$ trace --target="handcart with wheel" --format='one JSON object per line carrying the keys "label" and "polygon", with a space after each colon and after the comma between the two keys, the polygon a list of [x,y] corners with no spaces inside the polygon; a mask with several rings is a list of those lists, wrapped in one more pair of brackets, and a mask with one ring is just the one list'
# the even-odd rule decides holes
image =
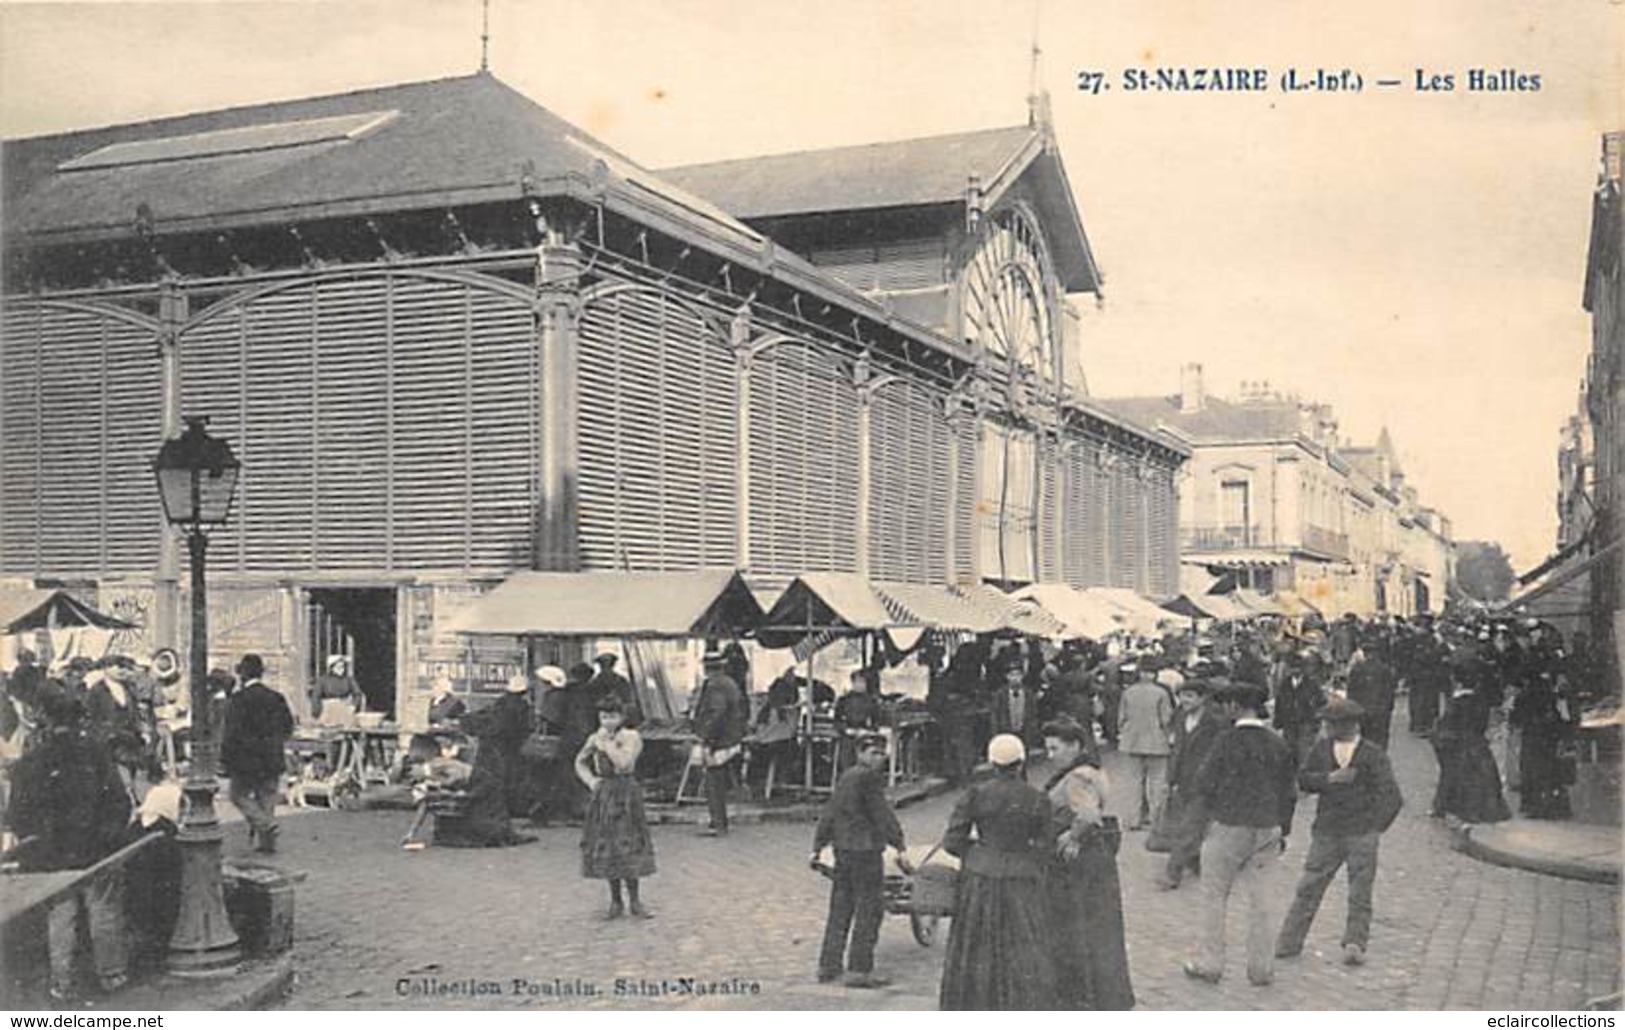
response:
{"label": "handcart with wheel", "polygon": [[[960,860],[935,845],[910,847],[903,854],[901,863],[897,852],[887,849],[884,859],[883,905],[888,914],[908,916],[913,937],[920,946],[931,947],[937,939],[941,920],[954,914]],[[821,875],[833,880],[835,852],[827,846],[819,854],[816,868]]]}

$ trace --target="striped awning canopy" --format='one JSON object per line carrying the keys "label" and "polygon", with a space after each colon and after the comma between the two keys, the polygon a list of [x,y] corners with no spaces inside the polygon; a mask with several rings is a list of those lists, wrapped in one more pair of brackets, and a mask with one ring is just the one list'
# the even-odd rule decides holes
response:
{"label": "striped awning canopy", "polygon": [[1186,554],[1180,559],[1186,564],[1215,568],[1238,569],[1269,568],[1286,567],[1290,565],[1290,557],[1284,554],[1258,551],[1238,551],[1219,554]]}
{"label": "striped awning canopy", "polygon": [[1000,611],[989,605],[976,603],[947,586],[901,582],[881,582],[874,584],[874,590],[891,615],[901,622],[935,630],[977,633],[990,633],[1005,628]]}
{"label": "striped awning canopy", "polygon": [[919,624],[906,616],[899,618],[890,612],[879,594],[867,579],[852,573],[816,572],[801,575],[792,580],[765,616],[756,636],[766,647],[787,647],[809,636],[834,636],[885,630],[893,627],[914,626]]}
{"label": "striped awning canopy", "polygon": [[998,620],[1000,629],[1028,636],[1047,637],[1065,637],[1068,632],[1067,625],[1033,601],[1015,598],[988,584],[954,586],[953,591],[969,603],[982,609]]}

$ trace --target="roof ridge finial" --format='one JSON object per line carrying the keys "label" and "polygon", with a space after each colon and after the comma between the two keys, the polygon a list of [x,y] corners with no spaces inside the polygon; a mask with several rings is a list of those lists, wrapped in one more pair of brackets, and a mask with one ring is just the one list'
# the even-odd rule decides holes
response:
{"label": "roof ridge finial", "polygon": [[489,16],[490,0],[482,0],[481,56],[479,70],[480,74],[489,74]]}
{"label": "roof ridge finial", "polygon": [[1039,31],[1042,0],[1033,0],[1033,20],[1030,50],[1028,105],[1028,126],[1037,129],[1048,139],[1052,134],[1053,127],[1049,93],[1042,86],[1041,62],[1041,49],[1039,45]]}

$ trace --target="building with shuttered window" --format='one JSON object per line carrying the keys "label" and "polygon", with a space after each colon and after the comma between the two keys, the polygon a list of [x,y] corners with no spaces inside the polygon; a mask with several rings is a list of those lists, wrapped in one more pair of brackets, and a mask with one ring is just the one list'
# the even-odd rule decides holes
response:
{"label": "building with shuttered window", "polygon": [[1372,447],[1357,447],[1340,438],[1332,407],[1280,395],[1261,382],[1244,383],[1241,396],[1228,400],[1208,393],[1200,364],[1183,366],[1178,395],[1105,399],[1102,403],[1130,418],[1161,427],[1189,442],[1193,450],[1180,500],[1181,561],[1188,570],[1187,589],[1202,590],[1225,581],[1266,594],[1306,601],[1326,616],[1439,613],[1454,589],[1455,563],[1451,524],[1444,515],[1421,504],[1416,486],[1408,483],[1386,428]]}
{"label": "building with shuttered window", "polygon": [[1091,404],[1081,389],[1079,342],[1066,294],[1099,291],[1099,277],[1051,133],[1042,125],[653,174],[485,74],[8,142],[4,150],[5,288],[0,352],[0,576],[75,586],[142,627],[126,648],[177,643],[185,556],[162,521],[149,461],[183,416],[206,415],[244,463],[232,519],[210,543],[212,649],[221,661],[248,649],[265,653],[281,683],[304,683],[332,652],[350,653],[373,704],[402,710],[443,673],[464,689],[498,688],[524,661],[513,644],[459,636],[457,613],[514,569],[674,569],[735,565],[770,586],[805,571],[840,570],[920,583],[1060,581],[1128,587],[1154,597],[1177,592],[1175,472],[1189,450]]}

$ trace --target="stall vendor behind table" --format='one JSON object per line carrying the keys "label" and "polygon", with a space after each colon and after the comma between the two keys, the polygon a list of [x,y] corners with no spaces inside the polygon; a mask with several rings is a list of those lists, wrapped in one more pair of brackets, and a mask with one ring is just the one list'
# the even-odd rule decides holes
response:
{"label": "stall vendor behind table", "polygon": [[[334,655],[328,659],[326,672],[317,677],[311,693],[311,713],[319,721],[324,723],[349,721],[346,717],[365,710],[366,698],[359,685],[351,673],[349,661],[344,655]],[[333,702],[333,707],[328,707],[329,702]]]}
{"label": "stall vendor behind table", "polygon": [[882,726],[884,714],[881,697],[875,688],[876,676],[866,669],[856,669],[850,675],[850,691],[837,700],[834,711],[834,720],[842,735],[839,746],[839,762],[842,769],[850,769],[856,761],[854,735],[874,732]]}

